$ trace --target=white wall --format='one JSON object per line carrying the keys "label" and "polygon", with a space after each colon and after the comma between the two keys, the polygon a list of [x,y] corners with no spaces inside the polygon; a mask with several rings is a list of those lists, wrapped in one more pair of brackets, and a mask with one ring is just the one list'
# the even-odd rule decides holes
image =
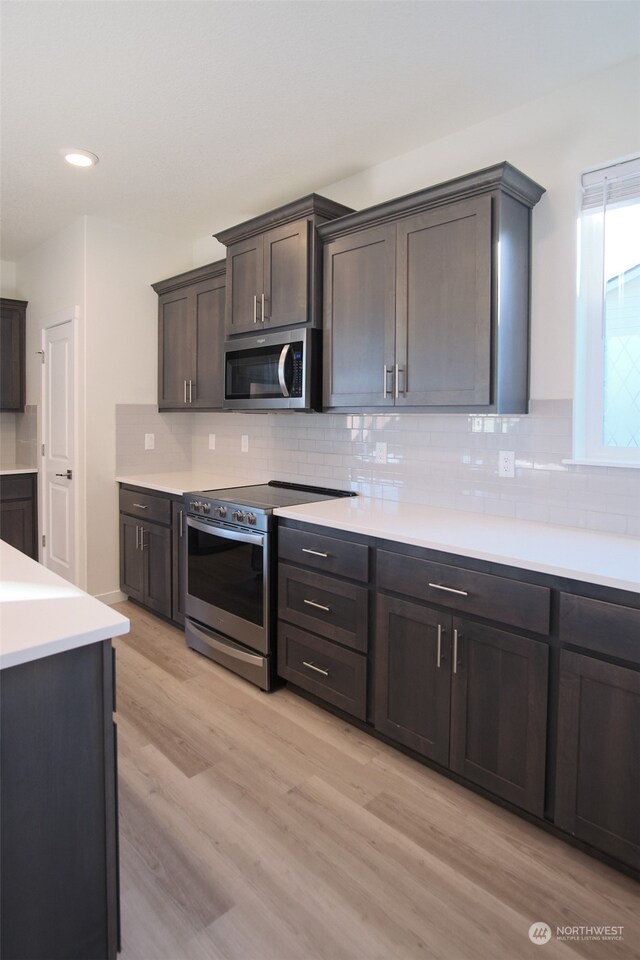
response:
{"label": "white wall", "polygon": [[37,351],[40,347],[40,334],[47,317],[69,307],[79,307],[76,366],[78,401],[77,495],[79,520],[78,553],[78,583],[94,595],[110,594],[118,590],[118,548],[117,493],[115,482],[115,407],[117,403],[155,402],[157,393],[157,297],[149,284],[189,268],[191,260],[189,247],[171,238],[129,229],[104,219],[90,216],[80,218],[19,261],[16,267],[16,280],[21,296],[29,301],[27,320],[27,403],[39,402],[41,366]]}
{"label": "white wall", "polygon": [[9,261],[0,261],[0,296],[15,299],[22,299],[17,295],[16,278],[16,264]]}

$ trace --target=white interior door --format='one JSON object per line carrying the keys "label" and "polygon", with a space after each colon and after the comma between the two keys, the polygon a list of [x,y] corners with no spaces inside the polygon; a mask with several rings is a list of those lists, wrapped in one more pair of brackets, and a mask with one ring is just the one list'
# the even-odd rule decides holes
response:
{"label": "white interior door", "polygon": [[75,532],[76,514],[76,475],[74,431],[74,320],[69,319],[44,329],[42,333],[43,362],[43,405],[42,430],[43,452],[43,511],[44,536],[42,557],[44,565],[71,582],[76,582]]}

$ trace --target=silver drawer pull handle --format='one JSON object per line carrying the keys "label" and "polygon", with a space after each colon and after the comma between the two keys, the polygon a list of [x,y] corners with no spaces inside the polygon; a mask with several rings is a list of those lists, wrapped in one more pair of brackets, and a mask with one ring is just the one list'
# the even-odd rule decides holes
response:
{"label": "silver drawer pull handle", "polygon": [[303,553],[305,553],[324,558],[328,558],[328,554],[308,548],[301,548]]}
{"label": "silver drawer pull handle", "polygon": [[441,655],[442,633],[442,626],[438,623],[437,630],[437,668],[441,668]]}
{"label": "silver drawer pull handle", "polygon": [[148,505],[144,505],[137,503],[133,503],[132,506],[141,509],[148,509]]}
{"label": "silver drawer pull handle", "polygon": [[468,592],[443,585],[429,582],[428,586],[435,589],[451,593],[462,596],[468,596]]}
{"label": "silver drawer pull handle", "polygon": [[329,607],[308,599],[303,599],[304,604],[308,605],[326,612],[331,612]]}
{"label": "silver drawer pull handle", "polygon": [[303,660],[303,666],[304,666],[327,677],[329,676],[329,671],[323,669],[319,667],[312,663]]}

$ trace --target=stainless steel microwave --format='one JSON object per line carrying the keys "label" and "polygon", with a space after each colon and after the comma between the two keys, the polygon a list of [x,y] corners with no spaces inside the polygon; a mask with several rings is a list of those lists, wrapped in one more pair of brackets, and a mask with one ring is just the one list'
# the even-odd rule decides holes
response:
{"label": "stainless steel microwave", "polygon": [[307,328],[295,328],[287,331],[246,337],[224,343],[224,408],[229,409],[252,410],[318,410],[321,404],[321,331]]}

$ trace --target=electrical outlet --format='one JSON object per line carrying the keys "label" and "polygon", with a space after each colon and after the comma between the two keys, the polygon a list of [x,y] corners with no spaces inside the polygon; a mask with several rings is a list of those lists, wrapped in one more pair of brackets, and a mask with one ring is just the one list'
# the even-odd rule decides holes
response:
{"label": "electrical outlet", "polygon": [[377,442],[375,446],[375,462],[379,464],[387,464],[387,442]]}
{"label": "electrical outlet", "polygon": [[155,433],[145,433],[144,446],[145,450],[155,450]]}
{"label": "electrical outlet", "polygon": [[249,449],[249,435],[241,435],[241,452],[247,453]]}
{"label": "electrical outlet", "polygon": [[514,451],[502,450],[498,454],[498,475],[502,478],[515,478],[515,456]]}
{"label": "electrical outlet", "polygon": [[215,450],[216,444],[216,436],[213,432],[209,434],[208,443],[208,449],[211,450]]}

